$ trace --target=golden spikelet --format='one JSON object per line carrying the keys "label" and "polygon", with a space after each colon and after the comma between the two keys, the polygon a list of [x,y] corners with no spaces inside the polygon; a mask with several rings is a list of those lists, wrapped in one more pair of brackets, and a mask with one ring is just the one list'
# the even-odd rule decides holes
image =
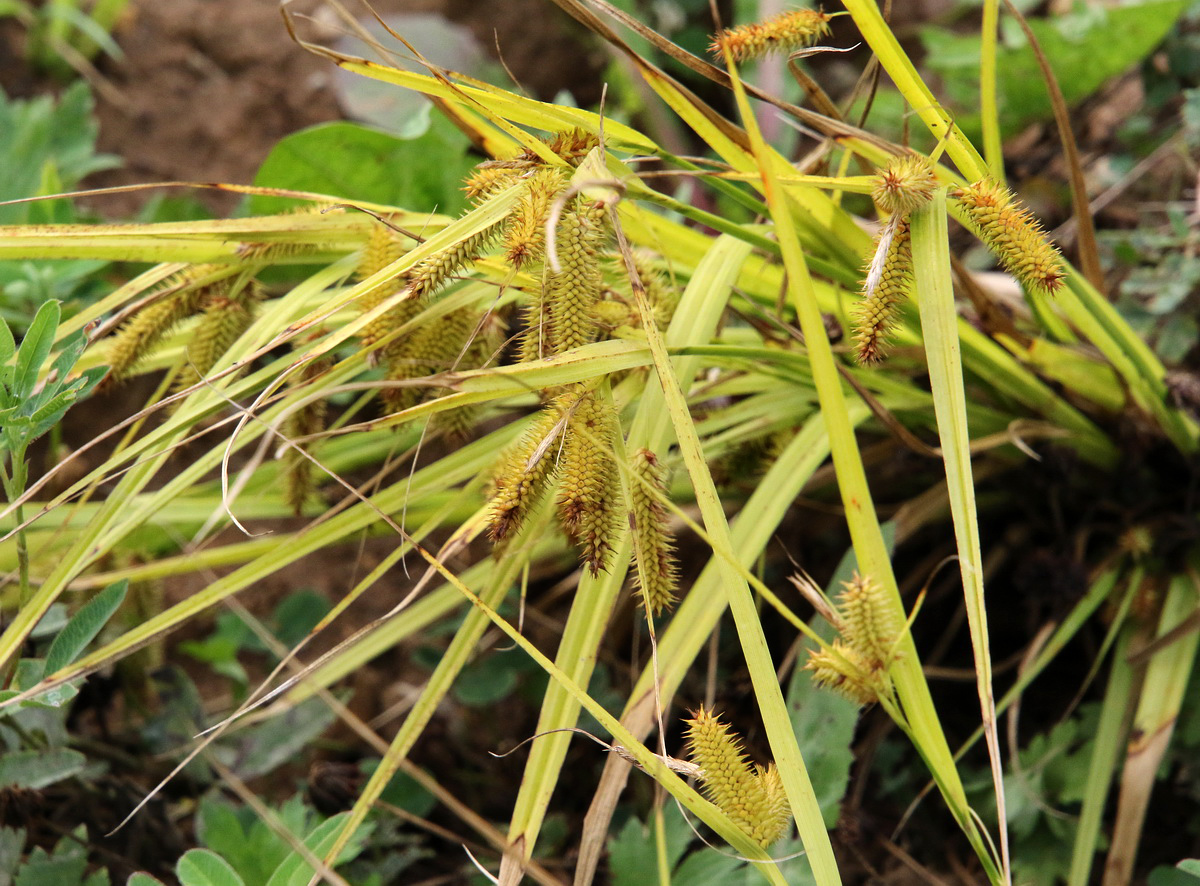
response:
{"label": "golden spikelet", "polygon": [[561,169],[556,167],[546,167],[536,171],[526,179],[520,200],[505,225],[504,234],[505,258],[510,265],[519,270],[530,262],[540,261],[544,255],[546,220],[556,199],[567,187],[567,178]]}
{"label": "golden spikelet", "polygon": [[566,434],[560,458],[558,512],[565,531],[579,547],[581,558],[594,576],[607,567],[621,531],[623,504],[619,472],[613,453],[613,446],[619,429],[614,407],[610,401],[593,390],[582,394],[569,410]]}
{"label": "golden spikelet", "polygon": [[907,153],[893,157],[880,173],[872,195],[879,207],[888,213],[905,216],[929,201],[938,187],[938,182],[931,165],[927,159],[917,154]]}
{"label": "golden spikelet", "polygon": [[539,501],[558,469],[556,459],[558,444],[562,431],[560,421],[563,416],[560,404],[555,401],[544,408],[519,442],[507,453],[495,478],[488,534],[496,541],[504,540],[519,531],[531,508]]}
{"label": "golden spikelet", "polygon": [[142,309],[123,325],[114,337],[108,356],[110,371],[104,382],[106,387],[127,377],[131,370],[181,321],[205,309],[210,301],[227,293],[232,285],[229,276],[205,282],[205,278],[222,269],[214,265],[198,265],[168,281],[163,288],[164,296]]}
{"label": "golden spikelet", "polygon": [[602,290],[600,254],[607,235],[607,214],[603,208],[577,199],[563,212],[556,234],[557,257],[561,270],[555,271],[548,262],[543,274],[542,298],[544,303],[543,323],[548,327],[541,331],[544,350],[551,354],[559,354],[595,340],[599,331],[591,316],[592,307],[599,300]]}
{"label": "golden spikelet", "polygon": [[[369,278],[397,260],[402,254],[403,246],[400,236],[385,224],[379,223],[373,226],[355,275],[359,281]],[[360,334],[360,339],[365,348],[372,349],[391,332],[409,321],[421,308],[414,302],[402,302],[366,325]],[[403,284],[401,278],[397,276],[378,284],[358,300],[361,310],[366,313],[400,291]]]}
{"label": "golden spikelet", "polygon": [[420,261],[405,273],[405,282],[411,293],[410,299],[424,299],[438,290],[476,258],[494,237],[501,227],[497,224],[488,227],[443,250]]}
{"label": "golden spikelet", "polygon": [[632,254],[634,267],[643,286],[648,301],[653,309],[655,320],[659,327],[665,329],[672,319],[679,300],[679,292],[670,279],[659,267],[653,255],[646,250],[634,250]]}
{"label": "golden spikelet", "polygon": [[831,649],[810,650],[810,658],[804,668],[813,671],[814,682],[833,691],[855,703],[864,706],[873,704],[879,700],[886,674],[880,674],[871,667],[854,648],[839,640],[834,640]]}
{"label": "golden spikelet", "polygon": [[[481,321],[460,360],[457,368],[462,370],[479,369],[491,362],[504,344],[507,326],[494,312],[489,312]],[[450,440],[462,442],[472,434],[482,411],[482,405],[471,404],[436,413],[431,420],[431,430]]]}
{"label": "golden spikelet", "polygon": [[577,128],[560,132],[550,138],[547,143],[553,152],[573,167],[577,167],[592,149],[599,145],[599,137]]}
{"label": "golden spikelet", "polygon": [[[384,354],[385,366],[385,378],[389,381],[409,381],[449,370],[462,353],[468,338],[478,322],[479,314],[470,307],[459,309],[427,323],[387,349]],[[397,412],[415,405],[423,400],[430,393],[430,389],[412,385],[384,387],[383,400],[389,412]]]}
{"label": "golden spikelet", "polygon": [[504,165],[494,162],[488,162],[479,165],[464,183],[463,190],[471,201],[480,203],[510,186],[515,184],[525,170],[510,164]]}
{"label": "golden spikelet", "polygon": [[864,365],[878,365],[886,352],[888,337],[896,321],[901,304],[911,291],[913,283],[913,272],[909,224],[899,216],[893,216],[892,221],[884,227],[876,244],[876,251],[866,276],[862,298],[853,310],[855,356]]}
{"label": "golden spikelet", "polygon": [[874,669],[887,669],[896,656],[896,646],[900,633],[895,611],[887,599],[882,587],[869,578],[856,572],[850,581],[843,583],[843,592],[838,596],[839,630],[844,640],[857,651],[868,666]]}
{"label": "golden spikelet", "polygon": [[633,310],[628,304],[622,301],[611,299],[602,299],[594,304],[590,311],[590,318],[603,330],[613,330],[623,327],[636,327],[638,323]]}
{"label": "golden spikelet", "polygon": [[1027,289],[1051,294],[1059,288],[1065,275],[1060,255],[1030,211],[1020,203],[1012,192],[992,179],[984,178],[952,194],[960,203],[976,232],[1006,269]]}
{"label": "golden spikelet", "polygon": [[882,587],[869,578],[855,573],[851,580],[843,583],[843,590],[838,599],[834,620],[841,637],[828,648],[811,651],[807,668],[813,671],[815,681],[864,706],[892,696],[892,684],[887,671],[898,656],[897,643],[902,629],[895,612]]}
{"label": "golden spikelet", "polygon": [[740,740],[712,713],[701,707],[690,720],[686,720],[689,757],[701,770],[700,778],[705,795],[732,819],[739,828],[765,849],[783,835],[790,821],[790,811],[779,774],[773,764],[764,769],[750,766],[744,754]]}
{"label": "golden spikelet", "polygon": [[[295,446],[286,446],[282,452],[285,500],[296,515],[300,515],[305,505],[313,496],[316,491],[316,466],[303,454],[311,451],[312,441],[304,439],[320,434],[326,428],[327,400],[317,399],[306,404],[288,415],[280,428],[280,433],[289,440],[298,441]],[[288,386],[292,389],[308,385],[333,366],[333,359],[327,355],[311,361],[288,379]],[[306,340],[311,342],[325,333],[321,331],[310,334]]]}
{"label": "golden spikelet", "polygon": [[632,466],[630,523],[638,569],[634,572],[635,586],[642,592],[641,600],[656,617],[675,603],[678,584],[678,566],[674,553],[674,541],[669,528],[669,515],[660,497],[667,495],[664,473],[654,453],[647,449],[639,449],[632,456]]}
{"label": "golden spikelet", "polygon": [[829,33],[830,16],[815,10],[801,9],[782,13],[765,21],[722,30],[713,36],[709,49],[718,58],[723,58],[726,49],[736,62],[759,58],[774,53],[787,53],[810,46],[820,37]]}
{"label": "golden spikelet", "polygon": [[173,387],[176,392],[189,388],[205,377],[222,356],[250,326],[254,318],[254,309],[261,296],[261,287],[253,281],[236,294],[212,296],[185,347],[183,362]]}

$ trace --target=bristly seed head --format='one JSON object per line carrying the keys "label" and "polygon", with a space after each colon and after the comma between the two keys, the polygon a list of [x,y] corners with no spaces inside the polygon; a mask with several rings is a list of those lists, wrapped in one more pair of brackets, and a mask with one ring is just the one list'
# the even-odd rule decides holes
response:
{"label": "bristly seed head", "polygon": [[735,62],[759,58],[775,52],[790,52],[812,45],[817,38],[829,33],[829,21],[831,16],[815,10],[802,9],[783,13],[765,21],[723,30],[714,35],[709,49],[717,57],[722,59],[727,48]]}
{"label": "bristly seed head", "polygon": [[701,769],[700,779],[705,793],[711,801],[729,816],[740,829],[765,849],[782,836],[788,826],[791,816],[779,773],[773,763],[766,767],[751,767],[742,750],[741,742],[718,717],[701,707],[690,720],[686,720],[689,756]]}
{"label": "bristly seed head", "polygon": [[878,181],[872,192],[873,198],[882,209],[890,214],[905,216],[929,201],[937,188],[938,182],[931,165],[925,157],[911,153],[895,156],[880,172]]}
{"label": "bristly seed head", "polygon": [[678,583],[678,566],[674,553],[674,540],[670,532],[668,512],[659,496],[667,497],[664,473],[656,456],[649,449],[638,449],[632,456],[632,478],[630,484],[631,507],[630,518],[637,568],[634,574],[636,587],[642,591],[641,600],[656,617],[675,603]]}
{"label": "bristly seed head", "polygon": [[1012,192],[994,180],[985,178],[951,194],[959,201],[979,237],[985,242],[1007,270],[1027,289],[1052,294],[1059,288],[1065,275],[1060,255],[1030,211],[1020,203]]}
{"label": "bristly seed head", "polygon": [[894,326],[902,304],[911,291],[914,279],[908,222],[897,215],[882,230],[876,242],[876,249],[864,280],[862,297],[853,310],[855,356],[860,363],[867,366],[877,365],[886,353],[888,338]]}

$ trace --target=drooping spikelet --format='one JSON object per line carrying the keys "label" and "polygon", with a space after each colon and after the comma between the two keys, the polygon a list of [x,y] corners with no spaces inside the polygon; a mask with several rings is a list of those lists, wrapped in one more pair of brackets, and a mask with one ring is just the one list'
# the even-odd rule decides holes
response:
{"label": "drooping spikelet", "polygon": [[[479,314],[474,308],[465,307],[451,312],[440,318],[426,323],[412,333],[390,347],[385,352],[385,378],[389,381],[410,381],[451,369],[462,353],[469,336],[478,322]],[[396,412],[420,403],[430,392],[429,388],[412,385],[384,387],[383,400],[389,411]]]}
{"label": "drooping spikelet", "polygon": [[716,57],[723,58],[726,48],[736,62],[759,58],[775,52],[791,52],[811,45],[820,37],[828,33],[830,16],[815,10],[801,9],[782,13],[765,21],[722,30],[713,37],[709,49]]}
{"label": "drooping spikelet", "polygon": [[497,224],[481,230],[446,249],[436,253],[420,261],[406,272],[404,279],[409,290],[411,299],[423,299],[435,292],[448,282],[450,278],[475,259],[494,237],[501,227]]}
{"label": "drooping spikelet", "polygon": [[557,354],[596,340],[598,329],[590,314],[602,291],[600,253],[607,235],[607,215],[604,208],[577,199],[564,210],[556,231],[557,258],[561,269],[556,272],[548,261],[543,274],[542,298],[544,307],[543,323],[547,326],[541,333],[544,353]]}
{"label": "drooping spikelet", "polygon": [[518,270],[530,263],[541,260],[545,250],[546,220],[557,197],[567,186],[567,177],[559,167],[544,167],[529,175],[519,201],[505,226],[504,233],[505,257],[508,263]]}
{"label": "drooping spikelet", "polygon": [[638,449],[632,456],[632,466],[630,523],[638,569],[634,573],[636,587],[642,591],[641,600],[656,617],[665,609],[671,607],[677,598],[678,568],[674,553],[674,541],[669,528],[669,515],[659,496],[665,497],[667,493],[664,475],[657,457],[649,449]]}
{"label": "drooping spikelet", "polygon": [[879,207],[890,214],[905,216],[929,201],[938,187],[938,182],[931,165],[925,157],[911,153],[894,156],[880,173],[872,195]]}
{"label": "drooping spikelet", "polygon": [[854,648],[840,640],[835,640],[830,649],[810,650],[810,658],[805,667],[813,672],[814,682],[831,690],[862,706],[873,704],[879,700],[886,676],[873,669]]}
{"label": "drooping spikelet", "polygon": [[953,193],[966,213],[977,235],[984,241],[1006,269],[1027,289],[1052,294],[1062,283],[1064,272],[1060,255],[1030,211],[1020,203],[1012,192],[992,179],[985,178]]}
{"label": "drooping spikelet", "polygon": [[[385,224],[377,223],[372,229],[356,272],[357,280],[364,280],[379,272],[398,259],[402,253],[403,245],[399,235]],[[414,302],[402,302],[369,323],[359,335],[365,348],[372,349],[391,332],[409,321],[421,308]],[[401,290],[403,282],[397,275],[377,285],[359,299],[359,304],[363,312],[369,311]]]}
{"label": "drooping spikelet", "polygon": [[463,189],[469,199],[477,203],[482,203],[489,197],[516,183],[522,174],[528,170],[528,164],[499,161],[488,161],[477,166],[473,173],[466,179]]}
{"label": "drooping spikelet", "polygon": [[[473,331],[475,335],[458,361],[457,369],[463,370],[478,369],[493,361],[504,342],[507,328],[501,317],[490,311]],[[483,407],[477,404],[470,404],[434,414],[429,429],[451,440],[461,442],[473,432]]]}
{"label": "drooping spikelet", "polygon": [[615,410],[611,402],[594,390],[582,394],[569,409],[566,436],[560,458],[558,512],[565,531],[580,548],[581,559],[594,575],[607,568],[611,554],[619,538],[624,507],[619,472],[613,453],[613,447],[618,429]]}
{"label": "drooping spikelet", "polygon": [[184,359],[174,385],[175,392],[187,389],[205,377],[221,357],[252,324],[256,304],[261,298],[261,287],[253,280],[237,294],[211,296],[199,321],[185,346]]}
{"label": "drooping spikelet", "polygon": [[886,669],[896,656],[896,644],[901,632],[894,608],[890,605],[881,586],[868,577],[855,573],[850,581],[843,583],[843,592],[838,596],[839,630],[846,643],[856,649],[866,663],[875,669]]}
{"label": "drooping spikelet", "polygon": [[573,167],[577,167],[592,149],[599,145],[599,138],[595,135],[577,128],[557,133],[548,140],[548,145],[553,152]]}
{"label": "drooping spikelet", "polygon": [[888,335],[895,323],[901,304],[911,291],[913,283],[913,273],[909,226],[908,222],[897,215],[882,230],[876,242],[876,249],[865,278],[862,298],[853,309],[855,356],[863,365],[875,365],[882,359],[886,351]]}
{"label": "drooping spikelet", "polygon": [[[321,433],[326,428],[327,400],[316,399],[291,412],[284,421],[280,429],[281,434],[290,441],[297,441],[295,446],[286,446],[282,452],[285,501],[298,516],[316,491],[316,468],[303,453],[311,452],[312,441],[307,439]],[[333,366],[333,359],[327,355],[308,363],[301,369],[288,378],[288,386],[294,389],[308,385]],[[323,331],[310,334],[305,341],[312,341],[324,334]]]}
{"label": "drooping spikelet", "polygon": [[203,310],[212,299],[222,296],[229,291],[231,284],[229,276],[212,278],[225,270],[215,265],[199,265],[170,280],[163,288],[164,295],[156,301],[139,311],[115,334],[108,358],[110,370],[105,382],[106,386],[125,379],[131,370],[150,352],[153,347],[181,321]]}
{"label": "drooping spikelet", "polygon": [[495,479],[489,530],[492,540],[501,541],[518,532],[531,508],[539,501],[558,469],[556,458],[559,440],[563,431],[561,403],[553,402],[544,408],[522,438],[505,457]]}
{"label": "drooping spikelet", "polygon": [[869,704],[892,696],[892,685],[887,671],[898,657],[897,644],[901,629],[894,611],[882,587],[869,578],[855,573],[851,581],[843,583],[843,592],[839,595],[834,617],[835,624],[841,636],[830,648],[811,651],[807,668],[813,671],[815,681],[862,705]]}
{"label": "drooping spikelet", "polygon": [[749,837],[765,848],[781,837],[789,824],[790,812],[779,775],[773,764],[765,769],[750,766],[743,752],[740,740],[713,714],[702,707],[688,723],[687,737],[690,758],[702,769],[700,777],[704,792],[712,802],[725,812]]}

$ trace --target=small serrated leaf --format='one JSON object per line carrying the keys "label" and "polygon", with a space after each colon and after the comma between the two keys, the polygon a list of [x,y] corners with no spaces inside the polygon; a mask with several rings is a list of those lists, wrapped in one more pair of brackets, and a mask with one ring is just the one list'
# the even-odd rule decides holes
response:
{"label": "small serrated leaf", "polygon": [[0,786],[15,786],[28,789],[39,790],[81,772],[87,764],[87,758],[80,752],[67,748],[50,748],[35,750],[12,752],[0,756]]}
{"label": "small serrated leaf", "polygon": [[37,312],[17,353],[16,372],[11,392],[19,399],[23,400],[29,397],[35,387],[39,372],[51,350],[60,315],[59,303],[55,300],[50,300],[43,303]]}

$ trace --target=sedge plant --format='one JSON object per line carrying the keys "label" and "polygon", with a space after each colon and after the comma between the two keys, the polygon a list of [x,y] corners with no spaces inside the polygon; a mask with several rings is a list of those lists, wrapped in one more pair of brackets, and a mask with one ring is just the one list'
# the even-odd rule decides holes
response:
{"label": "sedge plant", "polygon": [[[562,779],[571,733],[586,710],[613,740],[579,840],[576,882],[591,883],[621,789],[630,777],[651,778],[768,882],[788,882],[777,844],[826,886],[842,877],[790,712],[764,624],[776,618],[817,644],[806,666],[815,682],[863,707],[879,705],[916,752],[982,874],[996,885],[1012,880],[997,718],[1014,696],[994,697],[976,473],[1018,471],[1043,439],[1100,473],[1118,469],[1121,416],[1136,409],[1148,432],[1185,459],[1197,452],[1197,423],[1168,398],[1164,368],[1091,283],[1068,264],[1008,186],[940,106],[872,2],[845,0],[850,20],[943,152],[926,157],[837,118],[790,105],[747,86],[738,67],[768,50],[799,51],[828,36],[829,14],[802,9],[747,27],[714,31],[712,61],[691,56],[599,0],[554,0],[620,52],[710,156],[680,158],[633,127],[590,110],[545,103],[429,65],[421,74],[301,43],[344,69],[429,95],[486,154],[463,184],[470,206],[455,218],[295,191],[296,212],[224,220],[137,225],[14,226],[0,231],[0,258],[119,260],[142,270],[44,338],[63,355],[38,385],[70,379],[80,330],[89,331],[71,392],[80,396],[103,373],[107,390],[145,376],[158,380],[144,408],[96,434],[113,448],[81,477],[52,492],[53,473],[8,490],[0,561],[23,577],[0,641],[0,661],[11,662],[43,615],[69,592],[204,573],[204,586],[3,701],[8,706],[88,675],[153,643],[307,555],[378,535],[395,541],[387,562],[347,583],[345,595],[261,687],[218,725],[223,733],[321,696],[371,659],[458,615],[459,621],[427,681],[389,740],[354,722],[382,759],[307,871],[326,877],[395,774],[408,766],[437,711],[492,629],[502,632],[550,676],[503,834],[457,806],[457,813],[493,847],[502,884],[539,870],[532,859]],[[986,825],[972,806],[923,662],[875,501],[859,434],[884,432],[905,441],[937,438],[929,489],[940,504],[917,520],[954,538],[998,818]],[[831,476],[858,572],[834,600],[808,595],[837,634],[829,643],[754,569],[795,498]],[[758,722],[727,722],[682,696],[707,643],[728,612],[770,756],[748,761],[741,740]],[[953,273],[951,220],[983,242],[1034,306],[1003,322],[961,316],[955,288],[992,307],[993,295]],[[655,647],[619,711],[606,709],[588,690],[626,594],[637,598]],[[818,156],[864,172],[826,175],[795,166],[762,137],[751,101],[765,98],[825,136]],[[1164,643],[1149,668],[1137,722],[1158,731],[1177,714],[1196,644]],[[571,589],[569,611],[549,655],[505,608],[548,568]],[[390,611],[317,656],[307,646],[403,560],[408,578]],[[623,40],[619,24],[730,91],[738,122],[726,118]],[[1096,563],[1096,584],[1046,649],[1059,650],[1146,556],[1128,550]],[[1140,746],[1119,807],[1122,860],[1131,854],[1162,743]],[[649,159],[706,187],[728,212],[701,210],[653,188],[637,172]],[[1176,631],[1196,592],[1192,569],[1156,573],[1168,594],[1151,636]],[[758,447],[762,477],[748,495],[717,483],[713,467],[746,446]],[[1085,882],[1110,782],[1095,784],[1077,841],[1075,882]],[[263,537],[255,526],[291,517],[290,528]],[[858,194],[869,220],[848,211],[844,196]],[[683,550],[703,552],[696,569],[681,567]],[[667,746],[686,723],[688,750]],[[1096,753],[1114,758],[1116,733]]]}

